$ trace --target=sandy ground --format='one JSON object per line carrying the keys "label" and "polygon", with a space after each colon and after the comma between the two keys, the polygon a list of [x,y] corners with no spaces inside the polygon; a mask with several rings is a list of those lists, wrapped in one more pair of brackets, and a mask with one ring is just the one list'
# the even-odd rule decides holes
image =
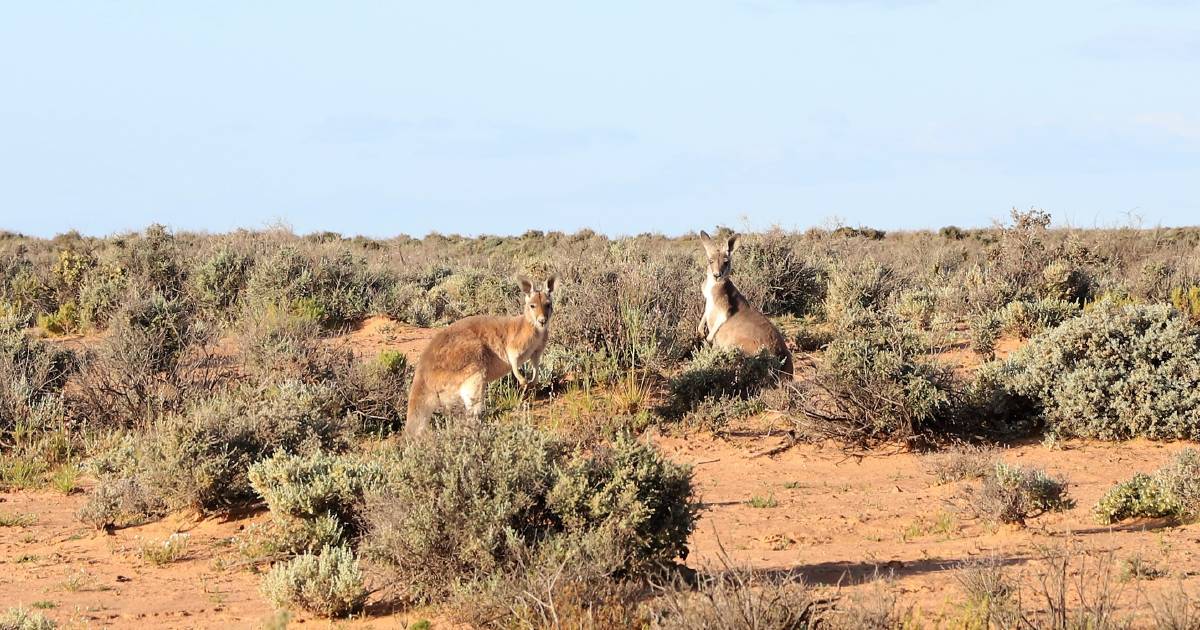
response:
{"label": "sandy ground", "polygon": [[[880,452],[863,457],[850,456],[834,445],[800,445],[770,457],[755,456],[777,440],[751,431],[740,437],[718,439],[706,435],[653,438],[671,459],[693,465],[704,509],[691,542],[690,567],[714,566],[723,552],[734,562],[765,571],[797,574],[811,584],[837,588],[847,597],[877,587],[860,585],[878,575],[889,576],[888,588],[927,622],[954,618],[961,596],[955,575],[957,564],[975,558],[997,557],[1030,584],[1036,581],[1041,550],[1074,547],[1079,553],[1110,554],[1119,563],[1135,555],[1169,573],[1153,581],[1117,582],[1125,609],[1139,611],[1139,625],[1148,626],[1148,606],[1162,593],[1185,589],[1200,598],[1200,524],[1181,526],[1159,521],[1135,521],[1112,527],[1097,526],[1089,510],[1113,483],[1158,467],[1185,445],[1138,441],[1116,444],[1068,442],[1051,449],[1037,442],[996,452],[1004,461],[1037,466],[1068,477],[1078,506],[1068,512],[1041,516],[1025,528],[992,526],[972,518],[964,500],[975,482],[938,485],[922,455]],[[73,516],[86,497],[45,492],[0,493],[0,517],[28,516],[23,522],[0,528],[0,606],[32,606],[68,627],[206,628],[257,628],[275,615],[258,591],[259,576],[237,563],[236,538],[247,526],[266,518],[259,512],[214,518],[183,514],[162,521],[107,534],[91,530]],[[376,318],[340,339],[368,358],[389,347],[416,355],[432,333]],[[334,623],[294,614],[291,622],[319,626],[397,628],[430,615],[427,611],[398,612],[373,609],[362,619]],[[158,567],[141,559],[142,545],[160,543],[176,531],[190,536],[186,558]],[[435,618],[433,627],[450,627]]]}

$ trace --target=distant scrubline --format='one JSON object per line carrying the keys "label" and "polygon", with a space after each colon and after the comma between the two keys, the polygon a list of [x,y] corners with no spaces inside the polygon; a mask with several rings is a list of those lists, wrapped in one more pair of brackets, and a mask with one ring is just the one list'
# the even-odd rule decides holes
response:
{"label": "distant scrubline", "polygon": [[553,310],[553,295],[557,282],[555,275],[546,280],[544,289],[538,290],[527,278],[519,281],[525,297],[522,314],[514,317],[473,316],[456,322],[438,333],[421,355],[409,395],[405,432],[411,436],[427,431],[433,413],[460,401],[468,413],[476,417],[481,416],[486,385],[511,372],[520,386],[525,387],[528,381],[520,370],[527,361],[533,365],[533,380],[537,379],[537,368],[549,337],[549,325]]}

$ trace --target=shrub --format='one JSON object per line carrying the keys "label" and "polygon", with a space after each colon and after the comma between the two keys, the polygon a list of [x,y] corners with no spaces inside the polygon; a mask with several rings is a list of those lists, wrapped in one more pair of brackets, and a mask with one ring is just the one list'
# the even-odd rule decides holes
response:
{"label": "shrub", "polygon": [[938,483],[942,484],[971,479],[983,478],[994,469],[996,456],[994,450],[973,446],[961,446],[942,452],[933,454],[925,458],[926,467],[934,476]]}
{"label": "shrub", "polygon": [[825,301],[826,316],[831,321],[839,322],[851,320],[863,311],[874,313],[882,311],[898,288],[898,281],[894,272],[889,268],[868,259],[853,267],[835,268],[831,275]]}
{"label": "shrub", "polygon": [[262,589],[265,596],[277,607],[297,607],[309,612],[326,617],[341,617],[359,611],[365,603],[368,593],[364,585],[363,576],[353,552],[347,547],[327,547],[318,554],[305,553],[273,567],[263,580]]}
{"label": "shrub", "polygon": [[88,329],[99,329],[105,327],[114,313],[118,311],[126,295],[128,284],[124,271],[112,265],[104,264],[89,271],[79,289],[78,304],[78,318],[81,326]]}
{"label": "shrub", "polygon": [[192,281],[197,300],[202,306],[216,313],[227,313],[234,306],[247,282],[249,274],[254,262],[253,257],[236,252],[228,248],[223,248],[215,253],[198,267],[192,275]]}
{"label": "shrub", "polygon": [[37,319],[38,326],[52,335],[62,335],[79,331],[79,317],[77,305],[72,300],[60,304],[56,312],[39,315]]}
{"label": "shrub", "polygon": [[970,344],[972,351],[986,360],[994,360],[996,343],[1003,326],[1003,321],[1000,316],[993,312],[985,312],[972,317],[969,322],[970,330]]}
{"label": "shrub", "polygon": [[361,528],[361,506],[366,489],[382,486],[384,466],[360,458],[319,452],[305,456],[279,453],[250,467],[249,478],[255,490],[267,503],[272,515],[270,548],[276,552],[312,552],[327,544],[344,544],[356,537]]}
{"label": "shrub", "polygon": [[698,578],[698,586],[693,590],[679,583],[669,587],[651,603],[653,614],[651,628],[666,630],[703,630],[711,628],[752,628],[764,630],[802,630],[821,627],[828,621],[828,603],[816,595],[796,576],[763,574],[749,568],[733,567],[726,562],[722,569],[705,571]]}
{"label": "shrub", "polygon": [[947,369],[926,361],[927,346],[916,331],[889,315],[880,316],[863,313],[846,323],[836,339],[830,343],[815,379],[802,385],[802,419],[817,423],[803,429],[841,438],[859,444],[888,439],[909,439],[929,430],[943,428],[944,421],[951,420],[951,375]]}
{"label": "shrub", "polygon": [[1010,359],[1012,379],[1007,388],[1037,403],[1051,429],[1062,435],[1115,440],[1140,436],[1156,439],[1200,439],[1200,332],[1169,306],[1128,305],[1121,307],[1102,305],[1054,329],[1040,335]]}
{"label": "shrub", "polygon": [[96,526],[136,521],[164,514],[169,509],[192,508],[211,511],[256,497],[248,476],[251,465],[280,451],[306,453],[343,447],[345,434],[343,418],[333,392],[328,388],[287,381],[279,385],[247,390],[235,390],[196,404],[183,413],[165,417],[153,426],[150,434],[137,439],[127,437],[94,459],[91,466],[101,482],[80,516]]}
{"label": "shrub", "polygon": [[32,339],[14,326],[0,328],[0,439],[7,443],[22,443],[42,433],[63,425],[65,412],[62,390],[73,367],[73,356],[68,352],[56,349],[49,344]]}
{"label": "shrub", "polygon": [[1183,315],[1193,322],[1200,323],[1200,287],[1196,286],[1190,286],[1185,289],[1177,287],[1172,289],[1170,293],[1170,301]]}
{"label": "shrub", "polygon": [[975,497],[973,506],[977,514],[995,522],[1025,525],[1026,520],[1046,513],[1064,511],[1074,506],[1074,501],[1069,497],[1066,480],[1052,477],[1040,469],[1023,467],[997,462],[989,474],[984,477],[982,487]]}
{"label": "shrub", "polygon": [[779,381],[779,361],[765,350],[754,356],[747,356],[735,349],[723,349],[710,345],[696,353],[688,364],[668,383],[669,398],[663,413],[675,419],[694,409],[706,400],[728,398],[746,398]]}
{"label": "shrub", "polygon": [[934,292],[926,289],[907,290],[901,293],[895,306],[895,312],[920,330],[929,330],[932,325],[937,308],[937,297]]}
{"label": "shrub", "polygon": [[19,607],[8,608],[6,613],[0,617],[0,630],[53,630],[58,627],[56,623],[42,615]]}
{"label": "shrub", "polygon": [[939,229],[939,235],[943,238],[949,240],[961,240],[967,236],[966,232],[962,229],[953,225],[945,226]]}
{"label": "shrub", "polygon": [[175,236],[162,225],[154,224],[147,228],[142,235],[116,241],[120,249],[117,265],[126,272],[135,286],[145,287],[151,292],[158,293],[169,299],[177,298],[183,290],[186,277],[186,267],[180,247]]}
{"label": "shrub", "polygon": [[790,315],[801,317],[811,314],[820,308],[825,292],[825,280],[821,271],[804,260],[786,234],[779,230],[772,231],[739,239],[735,265],[739,272],[738,288],[767,316]]}
{"label": "shrub", "polygon": [[346,250],[333,257],[310,258],[293,246],[285,246],[269,258],[255,265],[249,276],[245,292],[255,303],[254,308],[264,308],[269,305],[296,313],[319,322],[322,326],[334,327],[359,319],[366,315],[374,295],[383,291],[395,279],[369,272],[365,260]]}
{"label": "shrub", "polygon": [[403,597],[417,601],[446,600],[458,589],[480,581],[501,580],[533,559],[562,546],[605,546],[609,579],[640,572],[684,554],[695,513],[689,471],[664,461],[653,449],[628,439],[615,443],[612,450],[569,456],[561,443],[539,430],[523,425],[488,425],[463,421],[408,442],[390,459],[385,488],[368,494],[363,552],[385,569]]}
{"label": "shrub", "polygon": [[565,466],[548,497],[548,505],[569,532],[606,529],[613,534],[628,558],[624,571],[643,571],[648,567],[667,564],[688,554],[687,542],[696,518],[696,509],[692,501],[691,471],[662,458],[654,447],[636,440],[628,434],[620,434],[610,447],[599,447],[587,456],[578,456]]}
{"label": "shrub", "polygon": [[1102,497],[1093,510],[1098,521],[1104,525],[1135,517],[1159,518],[1164,517],[1187,519],[1200,515],[1200,451],[1193,449],[1183,449],[1170,463],[1151,474],[1136,473],[1130,480],[1117,484]]}
{"label": "shrub", "polygon": [[1027,339],[1038,333],[1055,327],[1080,314],[1079,308],[1073,304],[1053,298],[1032,301],[1019,301],[1009,303],[998,313],[1005,329],[1010,333],[1018,336],[1023,339]]}
{"label": "shrub", "polygon": [[184,296],[169,298],[158,292],[133,296],[117,315],[111,331],[98,348],[85,353],[80,371],[80,398],[88,416],[95,421],[126,424],[143,421],[159,412],[177,409],[185,402],[190,388],[208,389],[218,377],[202,352],[211,338],[211,330],[196,319],[193,306]]}
{"label": "shrub", "polygon": [[1043,282],[1041,294],[1045,298],[1081,305],[1087,302],[1092,296],[1094,292],[1094,281],[1087,273],[1063,260],[1055,260],[1048,264],[1042,271]]}

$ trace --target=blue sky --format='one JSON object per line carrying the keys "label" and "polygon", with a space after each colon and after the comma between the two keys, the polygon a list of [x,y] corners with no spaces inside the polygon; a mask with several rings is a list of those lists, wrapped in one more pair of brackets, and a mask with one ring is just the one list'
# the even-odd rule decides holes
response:
{"label": "blue sky", "polygon": [[707,226],[806,228],[839,216],[844,222],[893,229],[985,224],[1015,208],[1041,207],[1072,225],[1200,223],[1200,3],[1183,1],[979,2],[767,0],[438,2],[9,2],[0,7],[0,228],[45,236],[70,229],[100,235],[159,222],[181,229],[220,231],[284,221],[300,232],[328,229],[350,234],[499,233],[587,227],[614,234],[660,231],[672,234]]}

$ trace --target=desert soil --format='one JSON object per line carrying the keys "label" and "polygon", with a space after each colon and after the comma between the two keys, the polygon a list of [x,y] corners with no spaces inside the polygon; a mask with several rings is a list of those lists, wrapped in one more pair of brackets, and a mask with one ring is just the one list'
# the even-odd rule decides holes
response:
{"label": "desert soil", "polygon": [[[959,563],[975,558],[998,557],[1029,584],[1035,584],[1042,550],[1070,548],[1096,559],[1110,553],[1118,562],[1136,556],[1170,573],[1153,581],[1115,582],[1123,606],[1139,616],[1137,625],[1150,626],[1148,611],[1155,598],[1182,588],[1200,595],[1200,526],[1141,520],[1110,527],[1096,525],[1090,509],[1113,483],[1159,467],[1175,452],[1189,445],[1137,441],[1117,444],[1068,442],[1049,448],[1037,442],[996,451],[1007,462],[1038,466],[1068,477],[1077,506],[1068,512],[1041,516],[1024,528],[991,526],[972,517],[964,501],[974,482],[938,485],[920,454],[884,452],[850,455],[835,445],[799,445],[773,456],[759,456],[765,445],[779,441],[755,431],[735,436],[657,436],[653,438],[671,459],[693,465],[703,507],[687,563],[695,568],[719,565],[722,557],[767,572],[793,573],[814,585],[836,589],[844,596],[877,597],[880,586],[870,583],[875,576],[887,577],[886,587],[926,622],[953,619],[961,596],[955,575]],[[82,492],[67,496],[51,492],[0,492],[0,516],[29,515],[24,524],[0,527],[0,607],[37,605],[45,615],[69,627],[205,628],[256,628],[271,620],[275,612],[257,591],[260,577],[237,563],[236,538],[247,526],[266,519],[262,512],[203,518],[185,513],[154,523],[107,533],[93,531],[74,518],[88,491],[86,482]],[[431,333],[376,318],[342,340],[368,357],[390,347],[417,354]],[[425,611],[393,611],[375,607],[361,619],[332,623],[338,626],[396,628],[428,616],[436,627],[453,627]],[[187,557],[161,567],[140,560],[141,545],[159,543],[178,531],[190,535]],[[331,623],[296,613],[291,622],[324,627]]]}

